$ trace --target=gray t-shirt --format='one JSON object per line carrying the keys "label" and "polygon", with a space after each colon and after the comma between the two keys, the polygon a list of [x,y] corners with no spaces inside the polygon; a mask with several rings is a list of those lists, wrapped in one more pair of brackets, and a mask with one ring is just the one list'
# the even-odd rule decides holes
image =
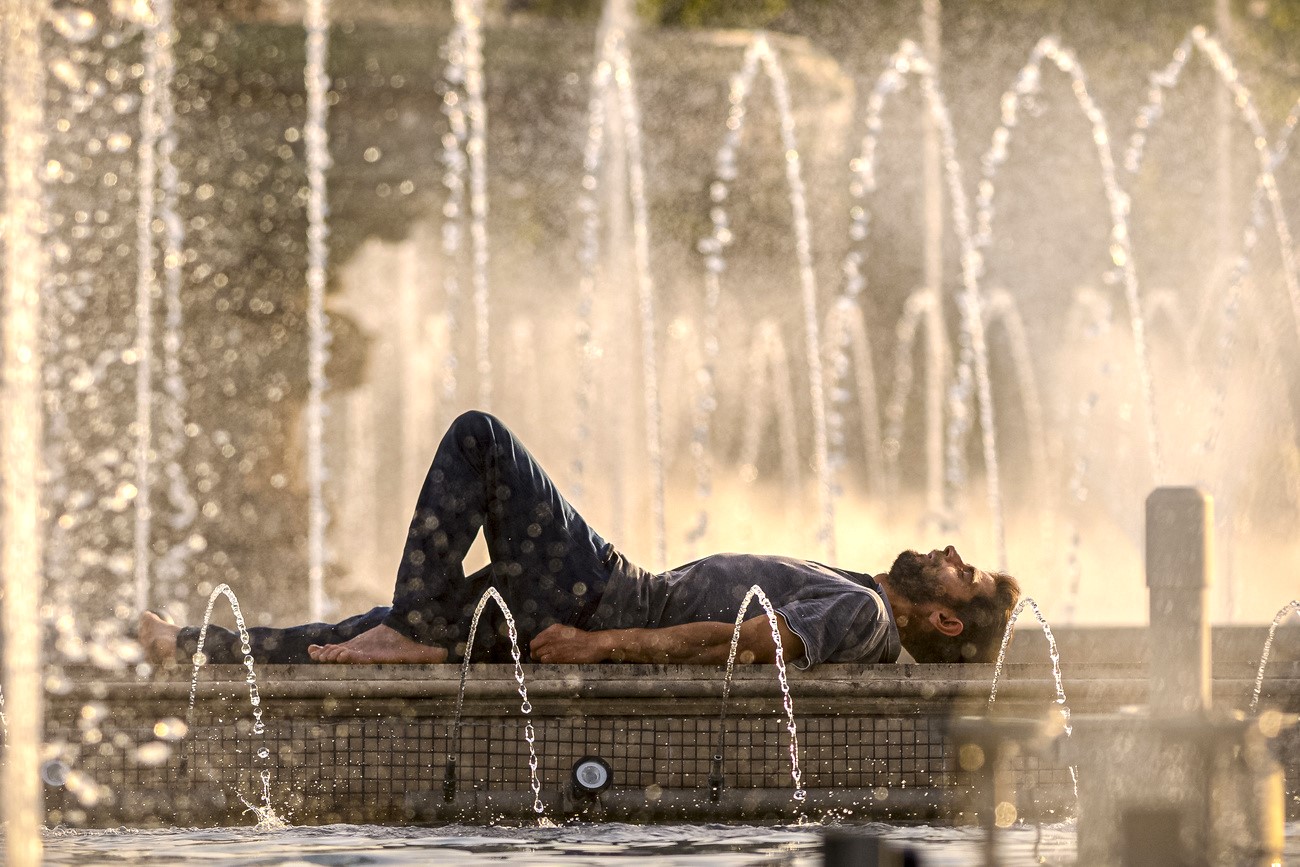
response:
{"label": "gray t-shirt", "polygon": [[[654,576],[616,555],[609,582],[586,628],[594,630],[625,628],[658,628],[705,621],[734,623],[742,600],[752,585],[758,585],[804,644],[805,655],[793,663],[801,669],[822,662],[894,662],[902,649],[886,595],[872,577],[813,562],[779,556],[740,554],[717,554]],[[757,598],[750,603],[745,619],[763,614]]]}

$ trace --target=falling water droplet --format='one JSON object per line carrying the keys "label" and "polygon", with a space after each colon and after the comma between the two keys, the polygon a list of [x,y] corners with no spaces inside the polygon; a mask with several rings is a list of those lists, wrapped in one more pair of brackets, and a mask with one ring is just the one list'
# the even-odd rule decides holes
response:
{"label": "falling water droplet", "polygon": [[51,10],[50,15],[51,24],[57,33],[73,43],[83,43],[94,37],[99,32],[99,24],[95,15],[89,10],[74,6],[63,6]]}

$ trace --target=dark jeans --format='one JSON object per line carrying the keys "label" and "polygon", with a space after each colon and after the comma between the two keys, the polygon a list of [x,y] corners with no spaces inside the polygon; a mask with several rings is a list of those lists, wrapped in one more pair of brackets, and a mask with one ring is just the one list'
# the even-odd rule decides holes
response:
{"label": "dark jeans", "polygon": [[[333,624],[316,623],[286,628],[255,627],[249,630],[254,660],[272,663],[306,663],[308,645],[340,643],[382,623],[421,643],[447,648],[453,659],[463,654],[471,613],[486,588],[494,585],[504,597],[515,620],[523,653],[534,636],[555,622],[582,627],[595,610],[611,573],[615,552],[559,493],[551,479],[517,438],[495,416],[469,411],[455,420],[440,443],[419,496],[396,579],[392,604]],[[490,602],[480,623],[474,658],[492,661],[508,660],[508,642],[502,644],[504,621]],[[237,634],[210,626],[204,651],[212,663],[239,663],[244,659]],[[465,575],[461,563],[481,527],[485,533],[492,565],[470,576]],[[177,653],[182,662],[194,656],[200,629],[188,626],[180,631]]]}

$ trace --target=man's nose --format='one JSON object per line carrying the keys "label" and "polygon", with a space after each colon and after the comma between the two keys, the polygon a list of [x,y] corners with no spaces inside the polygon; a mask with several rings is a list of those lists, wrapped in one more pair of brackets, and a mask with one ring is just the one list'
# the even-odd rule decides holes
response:
{"label": "man's nose", "polygon": [[944,552],[945,558],[955,560],[960,565],[964,565],[964,564],[954,546],[950,545],[945,547]]}

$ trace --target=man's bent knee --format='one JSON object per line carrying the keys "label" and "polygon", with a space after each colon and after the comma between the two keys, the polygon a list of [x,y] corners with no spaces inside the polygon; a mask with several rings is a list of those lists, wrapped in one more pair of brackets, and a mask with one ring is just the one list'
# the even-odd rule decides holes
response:
{"label": "man's bent knee", "polygon": [[502,421],[492,414],[479,410],[469,410],[459,415],[452,423],[450,430],[457,443],[464,445],[468,440],[474,443],[486,443],[498,438],[509,431]]}

